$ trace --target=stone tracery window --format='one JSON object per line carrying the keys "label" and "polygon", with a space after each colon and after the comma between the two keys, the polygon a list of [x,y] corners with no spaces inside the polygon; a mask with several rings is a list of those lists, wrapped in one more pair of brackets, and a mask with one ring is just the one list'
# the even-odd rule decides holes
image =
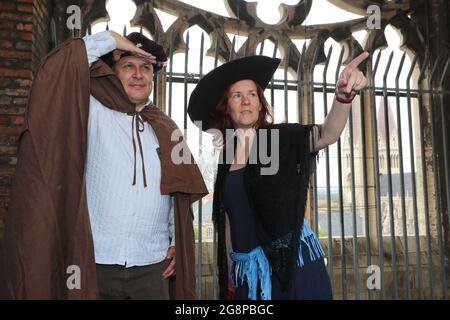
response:
{"label": "stone tracery window", "polygon": [[[383,173],[377,189],[389,190],[386,177],[397,174],[401,170],[416,180],[416,199],[413,199],[412,189],[407,187],[404,197],[407,203],[417,201],[419,235],[425,235],[425,215],[422,172],[425,161],[420,152],[424,147],[429,155],[432,145],[421,145],[418,89],[420,69],[426,61],[425,47],[415,29],[410,14],[409,1],[381,1],[389,10],[384,11],[382,28],[378,30],[368,29],[365,24],[368,15],[360,1],[333,0],[251,1],[218,0],[212,1],[189,0],[117,1],[106,1],[110,16],[109,29],[122,33],[126,24],[126,32],[142,30],[145,35],[163,44],[167,50],[173,52],[171,64],[165,69],[167,80],[171,74],[172,80],[157,96],[163,109],[172,116],[181,129],[186,126],[188,142],[196,157],[199,157],[199,130],[185,117],[184,108],[187,98],[200,77],[217,65],[237,57],[252,54],[261,54],[280,57],[284,61],[275,75],[274,90],[266,90],[267,99],[274,105],[275,122],[321,123],[333,99],[334,87],[338,65],[347,62],[361,50],[370,50],[373,58],[364,69],[369,76],[376,74],[368,94],[356,99],[353,105],[351,136],[320,153],[310,217],[327,232],[329,226],[328,213],[338,216],[342,213],[350,218],[344,221],[353,224],[352,216],[356,217],[356,234],[347,226],[341,226],[339,219],[334,219],[330,236],[339,238],[343,227],[346,237],[374,235],[376,227],[372,222],[370,228],[366,229],[365,209],[371,207],[370,215],[377,215],[376,208],[381,211],[376,221],[383,229],[383,234],[390,235],[390,212],[401,212],[401,202],[390,208],[388,204],[389,194],[381,197],[383,211],[378,203],[366,203],[364,192],[367,188],[364,176],[378,177],[381,169]],[[363,172],[363,163],[368,162],[364,149],[372,137],[372,151],[379,153],[373,156],[378,162],[378,172]],[[339,207],[339,189],[338,160],[342,161],[343,188],[351,193],[345,196],[343,208]],[[106,29],[106,19],[102,21],[89,21],[93,33]],[[400,220],[394,214],[394,230],[403,232]],[[407,225],[406,235],[415,234],[415,221]],[[414,218],[414,206],[406,205],[406,216]],[[121,13],[115,16],[112,5],[121,2]],[[393,186],[390,196],[399,195],[401,191]],[[265,6],[270,7],[268,16],[264,17]],[[212,187],[213,175],[211,171],[208,183]],[[331,194],[332,202],[327,204],[327,193]],[[203,219],[208,219],[208,212],[203,210]],[[123,10],[125,1],[131,10]],[[204,136],[202,144],[206,145],[208,137]],[[402,134],[394,141],[395,137],[400,129]],[[189,33],[189,49],[185,50]],[[401,143],[402,155],[397,152]],[[203,37],[203,52],[200,46]],[[391,158],[391,167],[386,165]],[[200,65],[200,55],[204,61]],[[328,60],[328,70],[324,71]],[[345,130],[350,130],[350,122]],[[203,147],[203,156],[207,153]],[[202,159],[206,163],[211,159]]]}
{"label": "stone tracery window", "polygon": [[[173,82],[160,100],[165,102],[164,107],[182,129],[186,125],[188,143],[198,157],[198,129],[186,118],[183,107],[198,78],[213,68],[230,59],[247,54],[263,54],[284,59],[275,76],[275,90],[266,90],[267,99],[273,104],[275,122],[321,122],[330,106],[333,96],[333,88],[337,73],[343,68],[342,64],[357,52],[366,48],[373,51],[373,65],[378,60],[374,86],[376,94],[383,97],[382,88],[395,88],[395,73],[402,62],[402,71],[399,75],[399,88],[405,89],[407,72],[411,66],[413,52],[409,47],[400,48],[404,41],[402,34],[409,30],[386,24],[382,30],[369,30],[362,22],[368,16],[363,7],[345,5],[350,11],[339,8],[345,1],[308,0],[260,1],[233,1],[219,0],[206,2],[190,0],[151,1],[110,0],[105,3],[110,17],[108,23],[104,18],[92,23],[92,32],[102,31],[106,28],[120,32],[142,31],[146,36],[163,43],[168,51],[172,45],[172,61],[165,71],[172,74]],[[334,144],[321,154],[315,183],[317,190],[325,191],[330,188],[336,192],[339,183],[337,174],[327,174],[328,157],[331,171],[336,173],[337,145]],[[355,119],[350,143],[354,144],[353,169],[347,157],[343,157],[345,168],[350,171],[357,168],[364,157],[361,146],[362,130],[361,112],[358,107],[359,99],[357,99],[351,116]],[[384,108],[383,99],[389,104],[389,125],[382,119],[377,119],[379,128],[387,134],[392,134],[391,121],[398,122],[395,110],[396,100],[394,96],[388,95],[380,99],[381,104],[377,109]],[[411,172],[409,135],[402,134],[404,171]],[[361,211],[365,205],[360,194],[356,204],[348,203],[343,206]],[[362,173],[356,172],[353,190],[362,190]],[[398,159],[387,154],[380,154],[379,159],[391,158],[391,168],[398,168]],[[406,114],[406,97],[400,97],[400,114]],[[413,131],[417,132],[417,115],[413,112]],[[392,19],[394,24],[400,25],[391,13],[386,17]],[[387,151],[386,146],[387,140],[382,141],[382,153]],[[383,77],[388,63],[390,67],[388,77]],[[411,81],[411,88],[417,89],[417,81]],[[418,63],[412,73],[417,79]],[[405,133],[409,130],[404,121],[402,127]],[[378,165],[383,169],[385,164],[383,160]],[[325,72],[327,57],[329,69]],[[187,51],[189,63],[185,64]],[[364,230],[358,230],[358,234],[363,235]],[[182,81],[187,75],[189,82]],[[338,22],[345,26],[339,28]],[[416,134],[412,138],[417,142]],[[207,136],[202,143],[207,143]],[[216,47],[218,55],[214,56]],[[404,15],[397,19],[405,19]],[[325,86],[327,93],[323,92]]]}

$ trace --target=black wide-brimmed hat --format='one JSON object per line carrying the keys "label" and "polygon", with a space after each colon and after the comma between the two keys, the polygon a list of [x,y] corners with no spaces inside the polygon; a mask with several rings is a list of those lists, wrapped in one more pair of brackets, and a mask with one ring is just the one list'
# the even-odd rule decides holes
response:
{"label": "black wide-brimmed hat", "polygon": [[[125,37],[132,42],[138,47],[143,50],[155,56],[157,63],[153,65],[153,73],[155,73],[162,69],[163,65],[168,59],[163,47],[154,41],[148,38],[142,34],[137,32],[133,32]],[[112,67],[114,63],[113,58],[112,52],[111,52],[101,57],[105,63]],[[121,58],[131,54],[126,52],[121,55]]]}
{"label": "black wide-brimmed hat", "polygon": [[241,80],[252,80],[259,84],[263,90],[267,87],[281,60],[276,58],[272,58],[260,55],[246,57],[228,62],[212,70],[201,79],[190,96],[188,107],[188,113],[192,121],[202,121],[202,125],[201,129],[204,131],[210,129],[210,120],[213,113],[223,96],[228,87],[234,83]]}

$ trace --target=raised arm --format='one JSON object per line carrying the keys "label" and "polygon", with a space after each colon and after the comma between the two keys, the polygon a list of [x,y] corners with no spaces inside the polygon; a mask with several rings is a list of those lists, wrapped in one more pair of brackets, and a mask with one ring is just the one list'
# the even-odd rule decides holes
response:
{"label": "raised arm", "polygon": [[124,51],[133,53],[135,55],[147,60],[152,64],[156,64],[156,57],[149,53],[135,46],[131,41],[117,33],[113,31],[110,31],[116,42],[116,46],[117,50],[114,51],[114,58],[115,60],[119,60],[121,55]]}
{"label": "raised arm", "polygon": [[130,41],[128,39],[113,31],[105,31],[91,35],[88,35],[83,38],[86,48],[88,59],[89,64],[91,64],[98,60],[101,56],[106,54],[114,50],[114,57],[116,61],[120,58],[120,54],[126,51],[149,60],[149,62],[153,64],[156,63],[156,58],[152,55],[141,49],[137,47]]}
{"label": "raised arm", "polygon": [[336,91],[332,106],[328,114],[320,128],[313,128],[311,140],[315,142],[311,146],[311,151],[317,151],[326,147],[332,144],[338,140],[346,124],[351,108],[351,102],[358,92],[366,86],[367,80],[361,71],[359,71],[357,67],[369,56],[369,52],[363,52],[348,64],[341,73],[337,84],[336,85]]}

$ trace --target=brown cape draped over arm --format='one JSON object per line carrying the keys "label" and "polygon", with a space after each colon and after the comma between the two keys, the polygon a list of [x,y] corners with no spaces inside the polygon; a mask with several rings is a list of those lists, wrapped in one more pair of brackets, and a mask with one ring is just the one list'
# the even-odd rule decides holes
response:
{"label": "brown cape draped over arm", "polygon": [[[24,128],[20,136],[18,161],[12,189],[10,205],[5,221],[5,276],[11,298],[18,299],[97,299],[97,293],[94,251],[88,211],[84,174],[87,145],[87,130],[90,93],[110,109],[125,112],[135,112],[135,106],[129,101],[119,80],[108,66],[99,60],[89,68],[84,42],[81,38],[65,42],[46,56],[41,65],[30,94]],[[161,193],[175,195],[176,273],[174,299],[195,299],[195,267],[193,221],[191,203],[203,197],[208,192],[197,166],[190,153],[191,164],[174,165],[170,157],[172,149],[178,143],[185,144],[184,140],[171,141],[172,132],[178,129],[173,121],[157,108],[153,107],[140,115],[153,127],[159,141],[161,152]],[[74,276],[79,272],[80,279],[79,286]]]}

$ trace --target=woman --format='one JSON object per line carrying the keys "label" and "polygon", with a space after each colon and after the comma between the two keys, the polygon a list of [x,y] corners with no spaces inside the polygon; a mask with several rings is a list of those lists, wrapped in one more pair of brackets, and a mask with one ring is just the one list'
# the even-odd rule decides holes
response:
{"label": "woman", "polygon": [[353,98],[366,84],[366,79],[356,67],[369,56],[366,51],[349,63],[340,76],[332,108],[322,126],[293,124],[273,124],[269,106],[262,93],[279,65],[280,60],[261,56],[247,57],[229,62],[213,70],[202,78],[191,95],[188,110],[191,119],[204,130],[215,129],[224,141],[214,190],[213,221],[218,232],[218,257],[220,298],[257,299],[332,299],[330,280],[324,264],[324,252],[304,217],[309,179],[317,151],[337,141],[346,123]]}

